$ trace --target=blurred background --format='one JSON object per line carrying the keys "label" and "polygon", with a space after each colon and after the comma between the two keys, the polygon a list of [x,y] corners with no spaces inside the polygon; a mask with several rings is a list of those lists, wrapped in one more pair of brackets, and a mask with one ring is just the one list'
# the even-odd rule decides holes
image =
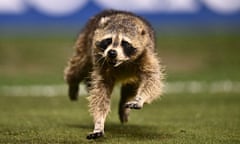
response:
{"label": "blurred background", "polygon": [[[162,62],[166,67],[167,78],[167,82],[178,82],[173,89],[185,89],[179,84],[182,82],[190,82],[197,91],[206,90],[206,84],[210,83],[219,82],[223,85],[219,86],[219,90],[238,91],[240,76],[239,72],[240,68],[240,0],[140,0],[129,0],[123,3],[121,0],[67,0],[0,0],[0,86],[51,85],[61,85],[64,83],[63,76],[63,70],[66,65],[68,58],[72,55],[73,49],[72,47],[79,32],[89,18],[104,9],[116,9],[134,12],[148,20],[153,26],[156,31],[157,37],[157,46]],[[214,88],[218,86],[213,85]]]}
{"label": "blurred background", "polygon": [[[157,39],[157,49],[162,62],[166,70],[166,88],[162,99],[144,107],[141,111],[132,111],[129,123],[125,125],[120,125],[117,114],[119,93],[113,93],[112,106],[112,111],[106,123],[106,138],[100,139],[99,143],[144,143],[206,143],[227,144],[240,143],[240,54],[240,0],[116,0],[0,0],[0,143],[90,143],[85,138],[92,127],[92,119],[87,111],[88,103],[85,97],[79,97],[79,101],[73,103],[68,100],[67,93],[67,86],[63,79],[63,70],[72,54],[75,41],[79,33],[89,18],[104,9],[115,9],[131,11],[143,17],[151,23],[156,31]],[[80,94],[87,97],[87,94],[82,87]]]}

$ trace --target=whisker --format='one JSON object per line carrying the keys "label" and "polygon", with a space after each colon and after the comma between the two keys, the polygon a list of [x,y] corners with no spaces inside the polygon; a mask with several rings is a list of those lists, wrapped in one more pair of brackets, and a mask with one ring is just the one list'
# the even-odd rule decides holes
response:
{"label": "whisker", "polygon": [[103,53],[101,52],[98,53],[93,56],[98,56],[98,59],[97,59],[96,63],[98,63],[103,59],[104,59]]}
{"label": "whisker", "polygon": [[102,69],[106,61],[105,57],[100,68],[101,69]]}
{"label": "whisker", "polygon": [[101,57],[95,62],[98,63],[103,59],[105,58],[103,57]]}

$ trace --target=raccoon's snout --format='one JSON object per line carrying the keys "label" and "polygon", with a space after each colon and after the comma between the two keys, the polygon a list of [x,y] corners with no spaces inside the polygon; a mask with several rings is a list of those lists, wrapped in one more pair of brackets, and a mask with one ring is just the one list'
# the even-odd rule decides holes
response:
{"label": "raccoon's snout", "polygon": [[115,50],[109,50],[107,54],[107,56],[111,59],[113,59],[117,57],[117,51]]}
{"label": "raccoon's snout", "polygon": [[119,65],[120,64],[117,59],[117,51],[116,50],[112,50],[112,49],[108,51],[107,54],[108,62],[109,64],[114,66],[114,67]]}

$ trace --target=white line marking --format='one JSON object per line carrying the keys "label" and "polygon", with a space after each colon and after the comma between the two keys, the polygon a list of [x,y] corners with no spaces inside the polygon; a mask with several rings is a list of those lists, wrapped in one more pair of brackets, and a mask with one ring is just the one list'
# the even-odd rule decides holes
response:
{"label": "white line marking", "polygon": [[[167,82],[166,85],[164,92],[168,94],[175,93],[189,93],[193,94],[198,93],[240,93],[240,81],[235,81],[235,82],[227,80],[223,81],[208,82],[198,81],[187,81]],[[65,84],[61,84],[59,85],[43,85],[23,86],[0,86],[0,95],[9,96],[45,96],[49,97],[58,96],[66,96],[67,94],[67,85]],[[80,85],[80,95],[82,96],[86,96],[87,94],[86,90],[84,85]],[[119,93],[119,88],[116,88],[114,91],[115,95]]]}
{"label": "white line marking", "polygon": [[222,81],[208,82],[198,81],[178,82],[170,82],[166,84],[166,90],[165,88],[166,93],[240,93],[240,83],[239,81],[233,82],[234,81],[224,80],[226,81]]}

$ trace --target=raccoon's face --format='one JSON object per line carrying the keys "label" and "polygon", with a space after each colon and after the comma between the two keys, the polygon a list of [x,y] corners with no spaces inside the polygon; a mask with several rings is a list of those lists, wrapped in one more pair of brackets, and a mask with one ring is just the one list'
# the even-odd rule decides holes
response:
{"label": "raccoon's face", "polygon": [[136,46],[135,48],[129,39],[125,38],[120,34],[118,35],[111,35],[107,36],[100,40],[95,42],[96,47],[98,50],[98,54],[100,54],[103,59],[108,63],[113,66],[116,67],[125,62],[131,61],[132,60],[136,57],[138,48],[137,50]]}
{"label": "raccoon's face", "polygon": [[100,56],[98,59],[108,63],[110,65],[114,67],[118,67],[120,65],[124,63],[128,63],[133,62],[139,57],[144,50],[145,37],[145,32],[139,32],[138,28],[135,26],[131,26],[119,24],[121,22],[115,22],[111,20],[111,21],[108,25],[103,28],[100,28],[95,31],[94,43],[95,47],[95,53]]}

